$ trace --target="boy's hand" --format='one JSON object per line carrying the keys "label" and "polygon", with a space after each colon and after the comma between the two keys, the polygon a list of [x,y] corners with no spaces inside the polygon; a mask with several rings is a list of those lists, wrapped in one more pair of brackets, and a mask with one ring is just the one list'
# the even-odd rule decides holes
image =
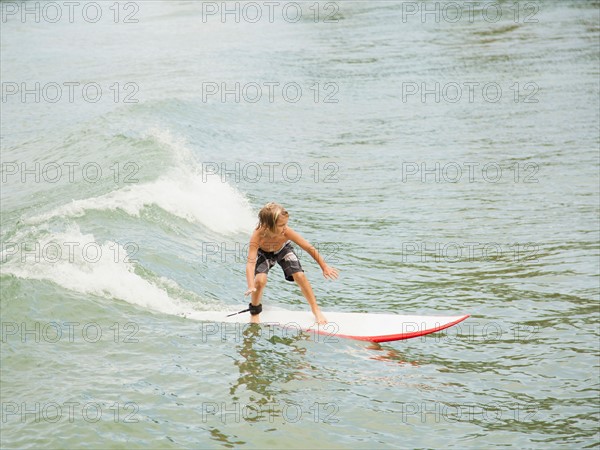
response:
{"label": "boy's hand", "polygon": [[254,292],[256,292],[256,288],[249,288],[245,293],[244,295],[246,296],[250,295]]}
{"label": "boy's hand", "polygon": [[330,266],[325,266],[323,269],[323,276],[328,279],[334,280],[338,278],[339,274],[339,272],[337,269],[329,267]]}

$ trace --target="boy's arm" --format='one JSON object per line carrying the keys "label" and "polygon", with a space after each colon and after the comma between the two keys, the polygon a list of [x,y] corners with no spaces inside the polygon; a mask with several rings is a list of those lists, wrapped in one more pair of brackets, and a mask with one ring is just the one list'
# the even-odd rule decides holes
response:
{"label": "boy's arm", "polygon": [[245,295],[249,295],[256,290],[254,282],[254,275],[256,264],[257,258],[257,254],[259,246],[257,238],[257,231],[255,230],[252,235],[250,240],[247,259],[246,268],[246,274],[248,290],[246,291]]}
{"label": "boy's arm", "polygon": [[325,261],[314,246],[313,246],[305,239],[298,233],[288,227],[285,233],[286,237],[291,240],[299,246],[304,250],[318,263],[322,270],[325,278],[336,279],[339,274],[337,270],[328,266]]}

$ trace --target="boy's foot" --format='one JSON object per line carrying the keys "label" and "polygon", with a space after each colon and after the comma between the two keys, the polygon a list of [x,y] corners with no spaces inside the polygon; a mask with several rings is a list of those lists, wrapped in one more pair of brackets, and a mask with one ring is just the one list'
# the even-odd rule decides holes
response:
{"label": "boy's foot", "polygon": [[327,323],[327,320],[323,314],[319,311],[316,313],[315,314],[315,319],[318,324],[323,325]]}

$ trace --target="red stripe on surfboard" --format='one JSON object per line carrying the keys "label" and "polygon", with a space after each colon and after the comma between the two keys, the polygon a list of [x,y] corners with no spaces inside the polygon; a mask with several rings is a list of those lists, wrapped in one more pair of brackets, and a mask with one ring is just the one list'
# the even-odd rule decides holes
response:
{"label": "red stripe on surfboard", "polygon": [[378,343],[399,340],[403,340],[417,337],[429,334],[443,330],[457,324],[471,316],[469,314],[461,317],[457,320],[434,328],[426,329],[408,333],[403,333],[390,335],[372,336],[359,336],[336,334],[332,334],[328,332],[314,330],[320,334],[324,334],[333,337],[335,336],[344,338],[374,342]]}

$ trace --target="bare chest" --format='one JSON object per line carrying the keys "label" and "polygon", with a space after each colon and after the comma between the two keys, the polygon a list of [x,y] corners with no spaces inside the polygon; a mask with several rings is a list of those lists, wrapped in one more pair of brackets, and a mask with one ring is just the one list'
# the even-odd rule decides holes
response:
{"label": "bare chest", "polygon": [[259,236],[258,243],[260,249],[266,252],[276,252],[280,250],[285,244],[289,240],[283,235],[279,236]]}

